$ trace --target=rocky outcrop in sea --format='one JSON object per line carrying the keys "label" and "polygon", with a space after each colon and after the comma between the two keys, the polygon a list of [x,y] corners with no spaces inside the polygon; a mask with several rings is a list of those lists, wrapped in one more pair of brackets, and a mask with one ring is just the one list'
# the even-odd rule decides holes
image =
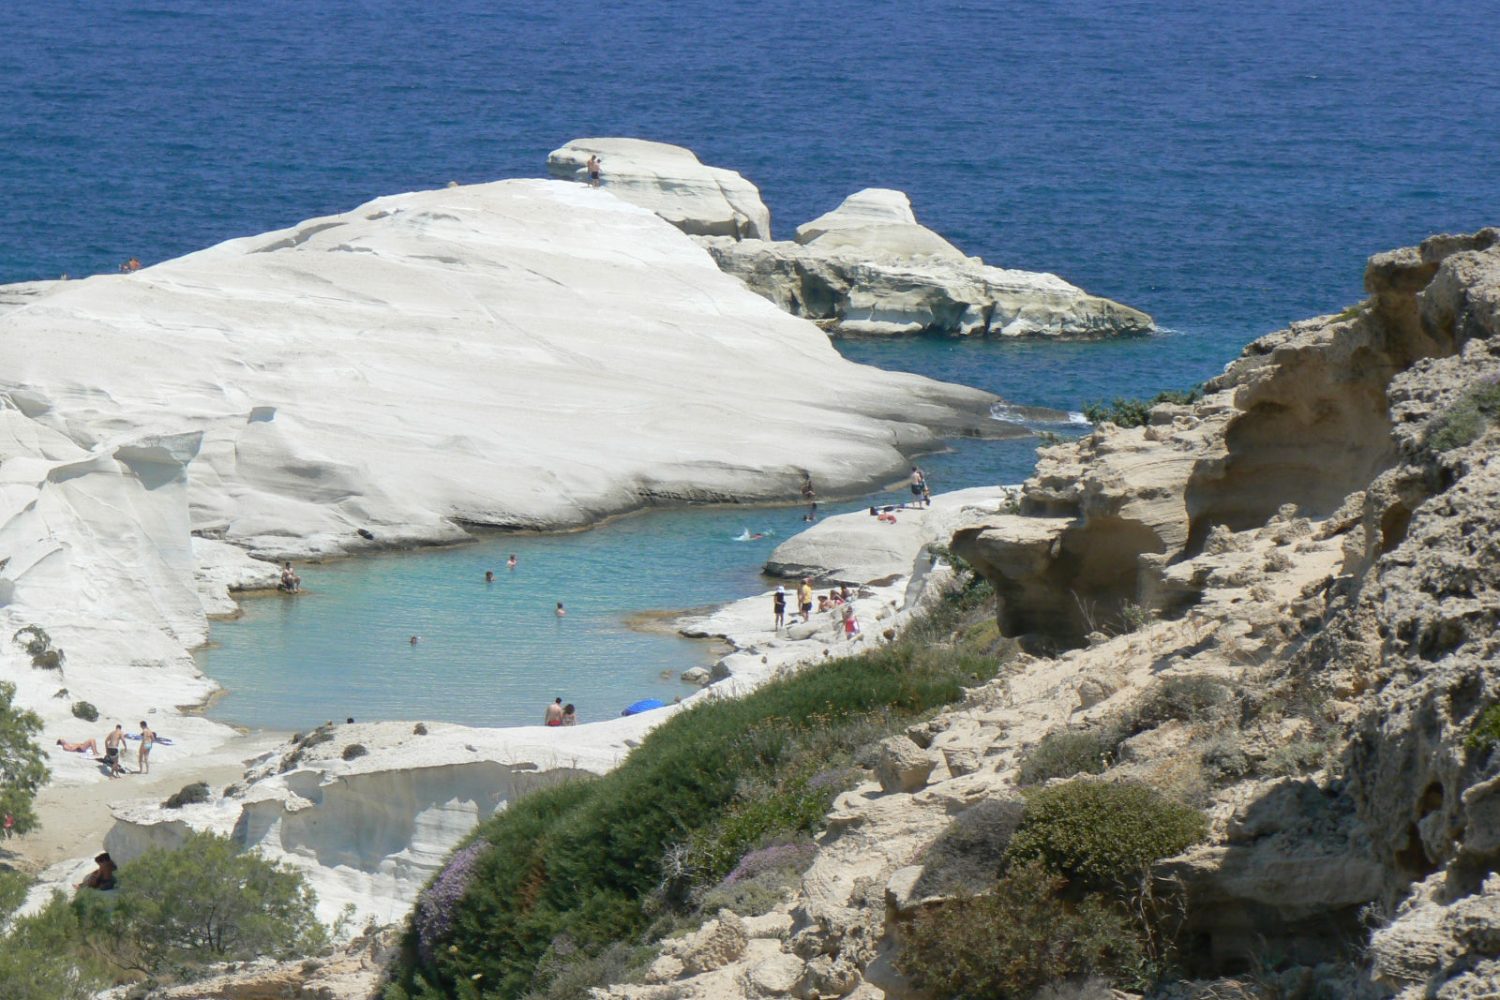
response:
{"label": "rocky outcrop in sea", "polygon": [[835,209],[798,227],[793,241],[772,241],[770,214],[754,185],[736,172],[702,164],[690,150],[667,144],[627,138],[575,139],[548,156],[550,176],[586,183],[589,157],[598,157],[602,166],[601,187],[627,202],[649,209],[700,241],[721,269],[790,314],[812,320],[834,335],[914,335],[1022,337],[1089,339],[1153,332],[1154,320],[1139,310],[1089,294],[1053,274],[998,268],[966,255],[937,233],[918,223],[904,192],[870,188],[852,194]]}

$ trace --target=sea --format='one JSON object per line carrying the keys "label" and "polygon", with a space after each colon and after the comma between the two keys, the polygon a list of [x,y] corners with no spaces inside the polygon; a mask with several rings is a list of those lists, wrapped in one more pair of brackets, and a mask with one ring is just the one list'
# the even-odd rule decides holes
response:
{"label": "sea", "polygon": [[[1500,223],[1500,0],[1388,0],[1358,5],[1323,0],[988,2],[602,0],[586,4],[265,0],[253,5],[184,0],[0,4],[0,283],[111,271],[131,255],[149,264],[221,241],[348,209],[380,194],[544,173],[547,152],[578,136],[635,136],[688,145],[706,162],[738,170],[760,187],[780,237],[865,186],[903,189],[923,222],[991,264],[1049,272],[1153,314],[1160,335],[1101,344],[843,340],[838,345],[853,360],[979,386],[1017,402],[1077,411],[1092,401],[1191,386],[1216,373],[1254,336],[1359,301],[1365,257],[1437,233]],[[577,702],[585,719],[611,716],[634,699],[687,693],[676,673],[712,658],[713,649],[640,626],[642,614],[744,597],[766,587],[757,570],[774,544],[802,527],[791,508],[650,512],[576,535],[489,537],[467,547],[303,566],[307,597],[247,599],[242,619],[217,625],[199,664],[227,689],[212,714],[250,727],[295,728],[333,717],[443,719],[490,726],[534,722],[553,695]],[[1022,480],[1035,460],[1032,441],[965,443],[923,460],[937,489]]]}

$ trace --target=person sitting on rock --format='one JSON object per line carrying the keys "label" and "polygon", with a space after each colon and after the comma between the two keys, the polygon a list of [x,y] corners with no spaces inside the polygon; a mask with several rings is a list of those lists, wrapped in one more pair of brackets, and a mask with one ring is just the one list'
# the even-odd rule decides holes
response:
{"label": "person sitting on rock", "polygon": [[280,582],[277,588],[285,592],[296,592],[300,590],[300,577],[294,571],[290,562],[284,562]]}
{"label": "person sitting on rock", "polygon": [[831,605],[828,597],[820,594],[818,598],[817,613],[823,613],[829,611]]}
{"label": "person sitting on rock", "polygon": [[573,726],[577,724],[577,716],[575,706],[571,703],[564,705],[560,726]]}
{"label": "person sitting on rock", "polygon": [[116,879],[115,874],[118,869],[108,852],[102,852],[94,858],[97,868],[74,887],[78,889],[91,889],[103,891],[113,890],[116,886]]}

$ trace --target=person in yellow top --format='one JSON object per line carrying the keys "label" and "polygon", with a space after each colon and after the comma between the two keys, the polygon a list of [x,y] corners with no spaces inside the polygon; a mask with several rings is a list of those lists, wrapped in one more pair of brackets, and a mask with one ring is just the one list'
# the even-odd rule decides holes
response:
{"label": "person in yellow top", "polygon": [[810,578],[804,578],[798,592],[799,602],[799,611],[803,622],[809,621],[813,603],[813,592]]}

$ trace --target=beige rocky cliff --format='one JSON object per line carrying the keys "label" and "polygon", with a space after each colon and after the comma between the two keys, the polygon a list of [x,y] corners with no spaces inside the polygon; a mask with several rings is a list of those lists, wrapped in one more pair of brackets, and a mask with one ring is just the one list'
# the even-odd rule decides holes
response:
{"label": "beige rocky cliff", "polygon": [[1016,513],[959,531],[952,547],[996,587],[1003,677],[969,692],[963,704],[885,746],[867,781],[839,797],[802,880],[769,915],[720,918],[665,951],[643,984],[610,987],[613,997],[919,997],[894,963],[910,919],[946,895],[987,886],[943,879],[939,842],[967,818],[1022,797],[1018,779],[1052,733],[1112,733],[1100,780],[1137,780],[1206,811],[1209,838],[1154,872],[1180,896],[1179,977],[1154,996],[1488,998],[1500,991],[1500,756],[1479,719],[1500,717],[1500,427],[1500,230],[1486,230],[1372,258],[1366,304],[1258,339],[1192,405],[1156,407],[1144,427],[1100,426],[1085,439],[1044,450]]}
{"label": "beige rocky cliff", "polygon": [[721,268],[789,313],[807,317],[832,332],[848,335],[911,335],[1094,338],[1153,331],[1153,319],[1136,309],[1089,294],[1053,274],[998,268],[969,256],[917,221],[906,194],[890,189],[866,189],[851,195],[835,209],[797,228],[795,242],[721,238],[700,239]]}

